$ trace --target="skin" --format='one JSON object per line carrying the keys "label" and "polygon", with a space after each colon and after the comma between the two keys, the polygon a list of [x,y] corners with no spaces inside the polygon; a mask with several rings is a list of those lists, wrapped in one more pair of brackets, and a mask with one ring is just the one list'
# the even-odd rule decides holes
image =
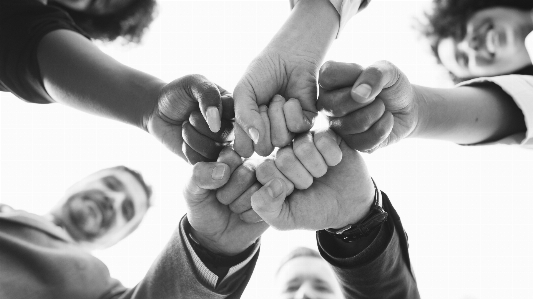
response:
{"label": "skin", "polygon": [[[328,113],[332,129],[343,138],[350,147],[357,150],[371,152],[409,137],[427,138],[450,141],[461,144],[472,144],[497,140],[526,130],[524,119],[521,111],[507,93],[495,85],[489,84],[442,89],[412,85],[404,74],[395,66],[389,62],[381,61],[365,69],[355,64],[328,62],[322,68],[319,81],[322,89],[317,106]],[[367,97],[363,97],[356,92],[357,87],[365,84],[370,86],[371,92]]]}
{"label": "skin", "polygon": [[[291,115],[290,119],[286,119],[286,124],[291,132],[298,133],[307,131],[311,128],[316,112],[315,104],[317,93],[316,85],[318,69],[327,51],[337,34],[339,27],[339,16],[336,10],[328,1],[315,0],[299,1],[289,18],[267,46],[250,64],[242,78],[237,85],[234,92],[236,107],[236,119],[238,127],[235,132],[235,150],[243,157],[249,157],[255,152],[263,156],[270,155],[272,148],[267,132],[267,126],[260,114],[259,106],[268,105],[275,95],[280,95],[288,101],[282,105],[285,115]],[[272,139],[279,145],[286,145],[287,137],[279,134],[280,138]]]}
{"label": "skin", "polygon": [[[233,117],[233,96],[201,75],[188,75],[177,79],[167,84],[157,78],[124,65],[102,52],[88,40],[79,34],[66,30],[57,30],[49,33],[40,42],[37,55],[39,66],[45,89],[54,101],[89,113],[109,118],[133,125],[151,134],[174,153],[193,164],[199,161],[215,161],[218,153],[222,148],[223,143],[231,141],[233,135],[228,133],[234,125],[230,121]],[[190,120],[191,115],[199,112],[207,122],[207,126],[196,117],[194,121]],[[196,134],[206,128],[218,135],[206,134]],[[201,149],[214,149],[215,155],[210,151],[202,153]]]}
{"label": "skin", "polygon": [[321,298],[326,299],[337,299],[344,298],[336,277],[333,271],[327,262],[320,258],[316,257],[303,256],[292,259],[285,263],[279,271],[276,277],[276,284],[277,298],[284,299],[317,299]]}
{"label": "skin", "polygon": [[460,41],[450,37],[441,40],[438,46],[438,55],[443,65],[458,78],[469,78],[507,74],[524,67],[532,63],[524,42],[527,35],[533,31],[533,20],[529,11],[524,11],[512,8],[500,7],[494,7],[481,10],[474,14],[468,21],[466,25],[466,35]]}
{"label": "skin", "polygon": [[149,207],[148,198],[140,182],[131,173],[119,168],[110,168],[96,172],[73,185],[66,191],[65,195],[51,211],[50,214],[54,222],[62,226],[73,239],[84,248],[90,250],[107,248],[121,240],[134,230],[137,225],[141,222]]}

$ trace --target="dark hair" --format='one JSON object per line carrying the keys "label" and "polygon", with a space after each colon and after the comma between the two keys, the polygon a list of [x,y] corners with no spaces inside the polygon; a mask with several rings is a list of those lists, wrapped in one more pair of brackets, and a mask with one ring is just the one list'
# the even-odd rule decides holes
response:
{"label": "dark hair", "polygon": [[157,5],[155,0],[132,0],[127,6],[116,12],[104,15],[93,15],[70,9],[57,3],[50,3],[50,5],[57,6],[66,11],[77,25],[91,38],[106,41],[113,41],[120,37],[124,38],[125,42],[139,43],[148,26],[151,24],[155,17]]}
{"label": "dark hair", "polygon": [[286,255],[282,260],[276,272],[276,276],[277,275],[283,266],[291,260],[292,260],[299,257],[308,257],[317,258],[322,260],[322,258],[320,254],[315,250],[305,247],[297,247]]}
{"label": "dark hair", "polygon": [[152,205],[151,197],[152,199],[152,189],[150,185],[146,182],[141,173],[130,168],[122,165],[118,165],[120,166],[111,167],[114,169],[119,169],[125,171],[129,173],[138,180],[146,194],[148,207]]}
{"label": "dark hair", "polygon": [[[533,9],[533,0],[434,0],[432,10],[424,14],[425,21],[421,22],[420,30],[425,37],[429,39],[432,51],[439,63],[441,62],[438,53],[438,45],[442,39],[451,37],[457,40],[463,39],[466,33],[466,25],[469,19],[477,12],[484,9],[495,7],[505,7],[523,10],[529,10]],[[455,82],[461,82],[470,78],[458,78],[451,74],[452,78]],[[514,74],[521,70],[517,70]]]}

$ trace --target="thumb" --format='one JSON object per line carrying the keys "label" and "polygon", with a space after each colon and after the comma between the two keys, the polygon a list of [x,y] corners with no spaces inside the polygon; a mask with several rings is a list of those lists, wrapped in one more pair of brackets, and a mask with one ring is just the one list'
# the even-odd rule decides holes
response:
{"label": "thumb", "polygon": [[186,185],[184,192],[184,196],[188,202],[200,202],[206,199],[209,195],[211,190],[217,189],[224,185],[229,179],[231,174],[230,167],[226,164],[218,162],[197,162],[193,168],[193,174]]}
{"label": "thumb", "polygon": [[385,89],[391,88],[397,83],[401,76],[405,77],[401,71],[393,64],[387,61],[379,61],[365,69],[355,82],[351,91],[351,96],[357,103],[368,103],[372,101]]}
{"label": "thumb", "polygon": [[170,121],[180,123],[188,119],[191,112],[200,110],[207,123],[212,132],[218,132],[221,125],[222,102],[220,92],[216,84],[210,81],[202,75],[195,74],[185,76],[171,82],[164,87],[160,96],[159,107],[160,113]]}
{"label": "thumb", "polygon": [[253,209],[257,214],[260,217],[268,224],[278,229],[289,229],[292,227],[287,219],[289,215],[285,212],[289,209],[286,202],[285,204],[286,192],[283,181],[278,178],[274,178],[260,189],[253,194],[251,198],[251,204]]}

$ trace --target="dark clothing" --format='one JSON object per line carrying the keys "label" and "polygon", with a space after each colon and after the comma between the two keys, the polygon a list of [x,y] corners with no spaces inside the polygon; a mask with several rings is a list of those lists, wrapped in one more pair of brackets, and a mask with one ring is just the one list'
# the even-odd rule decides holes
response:
{"label": "dark clothing", "polygon": [[117,299],[124,299],[207,298],[219,299],[228,298],[239,298],[248,282],[258,257],[258,252],[245,268],[241,269],[236,278],[216,290],[200,281],[190,252],[186,249],[184,227],[188,221],[185,216],[168,244],[154,263],[142,281],[135,288],[127,289],[115,279],[111,278],[107,267],[99,260],[87,252],[79,248],[63,230],[40,216],[4,208],[0,206],[0,233],[0,298],[5,299]]}
{"label": "dark clothing", "polygon": [[[333,237],[328,233],[324,231],[317,232],[317,241],[320,252],[324,259],[331,264],[342,286],[347,299],[365,299],[369,298],[384,299],[415,299],[420,298],[415,277],[411,265],[409,257],[407,237],[399,217],[385,193],[383,193],[383,209],[389,214],[388,218],[374,234],[351,243],[345,243]],[[351,256],[345,253],[352,251]]]}
{"label": "dark clothing", "polygon": [[0,91],[11,92],[24,101],[43,104],[54,102],[44,88],[37,58],[37,49],[42,38],[51,31],[63,29],[74,31],[83,34],[82,30],[76,26],[68,14],[59,8],[45,5],[35,0],[0,0]]}

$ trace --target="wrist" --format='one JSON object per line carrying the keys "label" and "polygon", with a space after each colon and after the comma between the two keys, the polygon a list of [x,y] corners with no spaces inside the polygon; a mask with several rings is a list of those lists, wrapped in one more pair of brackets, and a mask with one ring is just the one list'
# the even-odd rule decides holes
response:
{"label": "wrist", "polygon": [[161,94],[162,90],[166,84],[158,79],[154,79],[152,82],[148,82],[145,86],[146,103],[142,112],[139,116],[139,128],[149,133],[149,124],[153,119],[154,114],[157,113],[158,109],[159,98]]}
{"label": "wrist", "polygon": [[408,137],[415,138],[422,137],[427,127],[428,117],[428,112],[431,111],[428,106],[429,104],[426,96],[425,95],[425,91],[423,86],[412,85],[413,89],[416,111],[416,120],[415,127]]}
{"label": "wrist", "polygon": [[370,211],[374,203],[376,194],[376,188],[373,182],[372,178],[368,177],[364,188],[360,188],[360,190],[364,190],[364,195],[355,200],[360,202],[359,206],[354,211],[350,211],[351,213],[350,217],[348,217],[343,221],[339,222],[339,224],[331,228],[335,230],[341,229],[349,225],[357,223],[363,219]]}
{"label": "wrist", "polygon": [[340,22],[340,17],[335,8],[329,1],[317,0],[307,0],[298,2],[290,16],[267,47],[278,51],[305,56],[319,67],[337,34]]}

